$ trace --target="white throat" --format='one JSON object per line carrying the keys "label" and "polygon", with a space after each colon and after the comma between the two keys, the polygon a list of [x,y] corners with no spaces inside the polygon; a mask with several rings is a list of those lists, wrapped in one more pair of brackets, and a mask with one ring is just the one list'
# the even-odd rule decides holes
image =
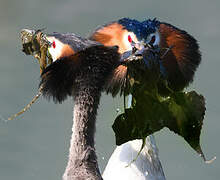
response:
{"label": "white throat", "polygon": [[51,41],[51,44],[55,43],[55,46],[51,45],[52,46],[48,48],[48,50],[53,60],[53,62],[60,58],[61,54],[62,54],[62,50],[64,46],[64,44],[60,42],[60,41],[53,37],[47,37],[47,39],[50,43]]}

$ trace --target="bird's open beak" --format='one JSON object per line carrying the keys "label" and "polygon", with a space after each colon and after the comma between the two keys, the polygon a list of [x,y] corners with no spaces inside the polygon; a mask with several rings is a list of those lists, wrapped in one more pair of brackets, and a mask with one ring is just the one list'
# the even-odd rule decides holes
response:
{"label": "bird's open beak", "polygon": [[133,54],[137,56],[142,56],[144,51],[148,49],[149,49],[149,45],[147,43],[141,42],[137,42],[139,43],[134,43],[133,47],[134,51]]}
{"label": "bird's open beak", "polygon": [[119,61],[123,62],[131,56],[142,56],[144,51],[150,47],[145,43],[143,42],[136,42],[138,43],[132,42],[132,50],[131,50],[124,52],[121,56],[121,60]]}

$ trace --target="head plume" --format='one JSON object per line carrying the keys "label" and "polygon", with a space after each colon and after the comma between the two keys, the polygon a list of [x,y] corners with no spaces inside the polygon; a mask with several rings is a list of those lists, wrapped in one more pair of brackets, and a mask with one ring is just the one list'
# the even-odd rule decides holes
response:
{"label": "head plume", "polygon": [[150,34],[155,32],[160,22],[155,19],[151,20],[150,19],[142,22],[137,21],[137,20],[127,18],[123,18],[119,20],[118,19],[119,24],[123,25],[128,31],[134,32],[134,33],[139,40],[146,39]]}
{"label": "head plume", "polygon": [[180,90],[187,86],[193,79],[196,70],[201,61],[201,55],[199,50],[199,46],[195,38],[189,34],[185,31],[178,28],[167,23],[160,23],[159,30],[161,41],[160,45],[162,56],[163,54],[163,48],[165,52],[167,48],[172,47],[170,51],[166,54],[162,60],[164,66],[168,74],[168,82],[171,88],[175,90]]}

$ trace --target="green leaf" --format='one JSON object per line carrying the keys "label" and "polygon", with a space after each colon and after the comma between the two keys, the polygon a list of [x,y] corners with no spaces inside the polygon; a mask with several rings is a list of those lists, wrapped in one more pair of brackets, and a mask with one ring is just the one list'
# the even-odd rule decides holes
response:
{"label": "green leaf", "polygon": [[173,115],[173,117],[172,121],[167,121],[165,125],[167,127],[172,131],[173,131],[184,138],[195,151],[204,158],[204,156],[200,146],[200,136],[204,117],[206,108],[205,107],[205,98],[201,95],[198,94],[194,91],[193,91],[185,93],[183,92],[176,93],[170,98],[166,102],[168,106],[170,111]]}
{"label": "green leaf", "polygon": [[117,117],[113,125],[113,129],[115,133],[116,137],[116,144],[119,145],[126,142],[130,140],[138,139],[142,139],[164,127],[164,120],[166,119],[170,119],[171,117],[171,113],[167,113],[168,109],[168,107],[164,104],[160,102],[157,98],[148,93],[144,93],[140,98],[135,99],[136,103],[135,104],[132,108],[126,109],[125,108],[125,113],[122,114]]}
{"label": "green leaf", "polygon": [[[205,105],[205,98],[194,91],[188,92],[174,92],[170,90],[165,79],[160,76],[158,64],[151,64],[151,68],[147,68],[144,66],[142,61],[129,63],[128,68],[128,76],[131,81],[132,78],[132,83],[130,83],[129,91],[124,93],[127,94],[132,93],[132,107],[125,109],[124,113],[120,114],[116,119],[112,127],[115,133],[116,139],[116,144],[120,145],[131,140],[140,139],[145,139],[149,135],[160,130],[165,127],[169,128],[169,129],[185,139],[188,144],[205,160],[205,157],[201,149],[200,142],[200,136],[206,108]],[[158,88],[162,83],[167,89],[167,96],[165,97],[158,92]]]}
{"label": "green leaf", "polygon": [[183,137],[191,147],[205,159],[202,151],[200,145],[200,136],[204,117],[206,108],[205,107],[205,100],[203,96],[198,94],[194,91],[186,93],[182,92],[177,92],[172,94],[172,96],[165,99],[155,96],[151,93],[143,92],[141,96],[136,96],[134,107],[127,109],[126,108],[124,113],[119,115],[116,119],[113,125],[113,129],[115,133],[116,139],[116,144],[120,145],[128,141],[136,139],[144,139],[149,135],[154,133],[165,127],[169,128],[170,130]]}

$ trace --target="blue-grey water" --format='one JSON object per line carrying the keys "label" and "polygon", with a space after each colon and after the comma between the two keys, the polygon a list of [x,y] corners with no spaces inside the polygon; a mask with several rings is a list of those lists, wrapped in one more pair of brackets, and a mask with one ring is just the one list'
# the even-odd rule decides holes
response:
{"label": "blue-grey water", "polygon": [[[25,56],[21,51],[19,32],[22,28],[47,28],[46,32],[74,32],[84,37],[98,25],[123,17],[129,17],[141,20],[156,17],[160,20],[168,22],[186,30],[198,39],[203,57],[203,61],[196,74],[195,81],[190,87],[203,94],[206,98],[207,110],[201,136],[202,147],[208,159],[217,156],[217,160],[210,164],[205,164],[202,160],[189,146],[183,139],[166,129],[156,133],[156,138],[164,171],[168,180],[183,180],[187,179],[204,180],[220,180],[220,143],[219,138],[220,119],[220,97],[220,60],[219,56],[220,50],[220,0],[214,0],[168,0],[164,1],[152,0],[79,0],[68,0],[64,1],[56,0],[0,0],[0,115],[6,117],[20,110],[37,92],[39,80],[39,69],[37,61],[32,56]],[[72,123],[72,109],[73,103],[71,99],[60,105],[54,104],[41,98],[31,109],[16,120],[5,123],[0,121],[0,180],[57,180],[61,179],[67,161],[68,149]],[[98,117],[96,139],[96,146],[100,164],[102,171],[105,166],[110,155],[115,147],[113,133],[111,126],[117,114],[116,110],[121,107],[122,102],[119,98],[113,99],[109,96],[104,95],[101,102]]]}

